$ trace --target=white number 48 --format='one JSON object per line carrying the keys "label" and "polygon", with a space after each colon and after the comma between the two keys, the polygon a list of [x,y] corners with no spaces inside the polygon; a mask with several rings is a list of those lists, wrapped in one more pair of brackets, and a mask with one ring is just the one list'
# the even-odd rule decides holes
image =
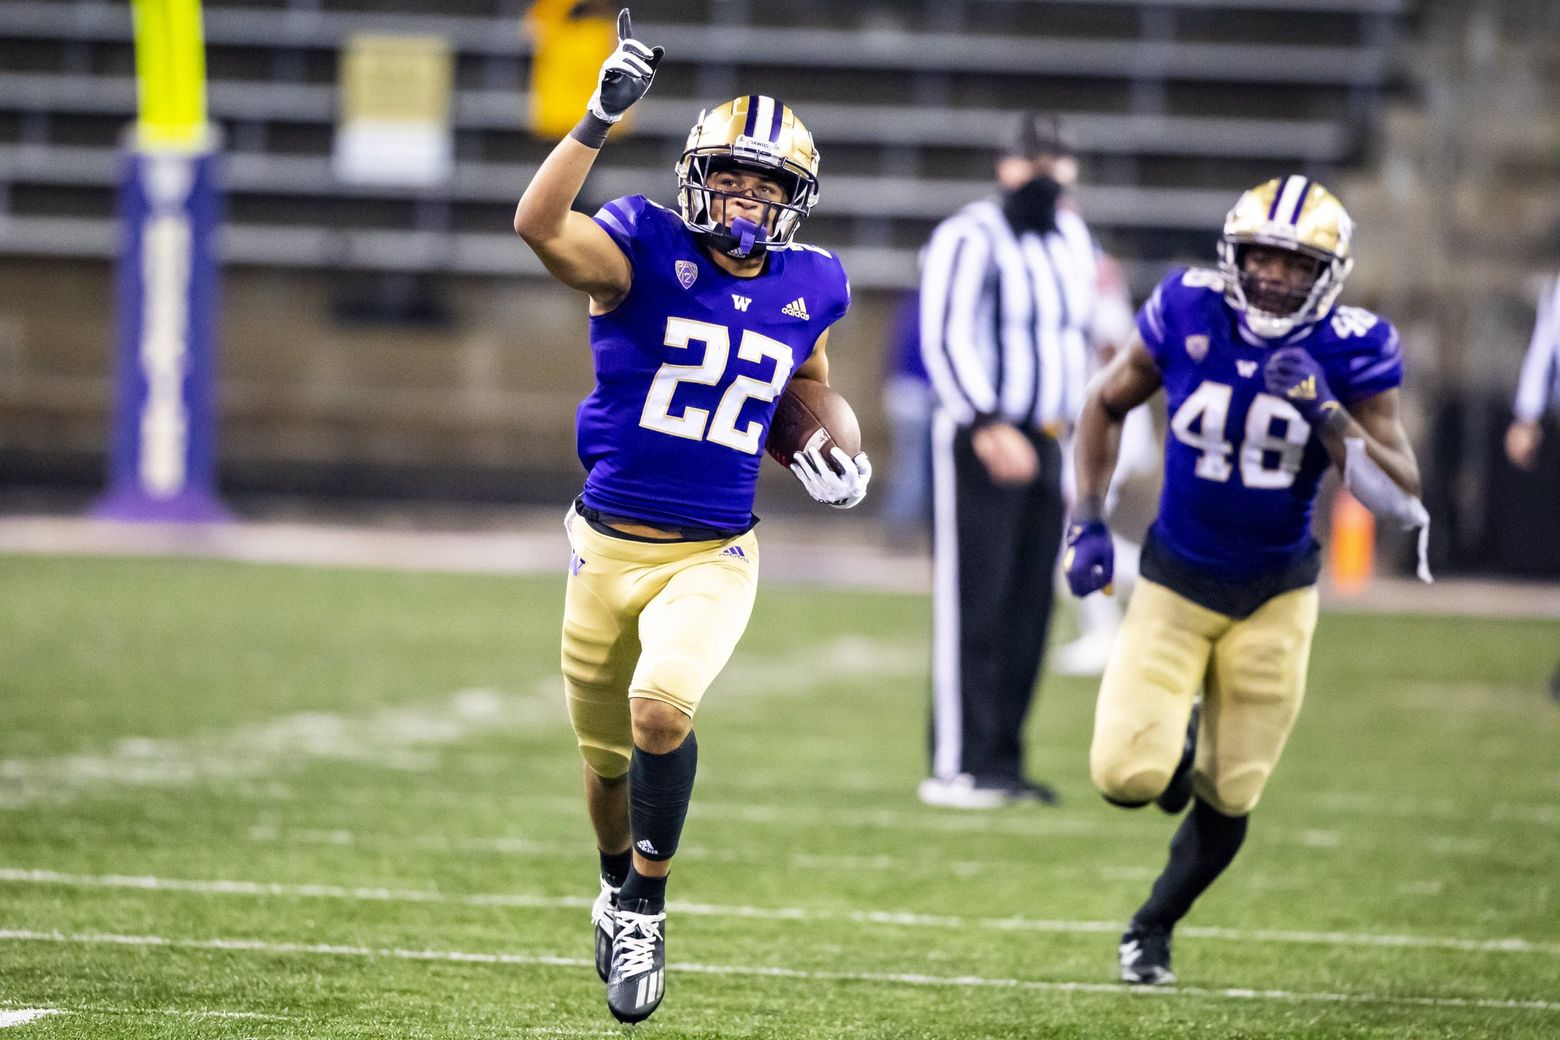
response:
{"label": "white number 48", "polygon": [[[1312,428],[1292,405],[1276,396],[1264,393],[1257,395],[1247,412],[1244,437],[1238,446],[1241,481],[1247,488],[1280,489],[1294,484]],[[1177,439],[1200,452],[1194,471],[1198,477],[1221,483],[1229,480],[1234,468],[1230,457],[1238,447],[1226,439],[1226,427],[1233,391],[1229,385],[1206,380],[1179,406],[1169,425]],[[1268,456],[1276,455],[1275,466],[1267,466]]]}

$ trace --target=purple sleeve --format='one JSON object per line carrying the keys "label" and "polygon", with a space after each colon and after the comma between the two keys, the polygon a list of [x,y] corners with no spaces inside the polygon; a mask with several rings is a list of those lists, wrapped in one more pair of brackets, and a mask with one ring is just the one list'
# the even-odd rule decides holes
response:
{"label": "purple sleeve", "polygon": [[835,273],[833,280],[835,289],[828,325],[832,325],[845,315],[851,303],[851,292],[848,277],[841,263],[836,258],[833,265]]}
{"label": "purple sleeve", "polygon": [[634,255],[633,241],[638,232],[639,221],[646,205],[646,199],[639,194],[615,199],[605,204],[594,216],[596,223],[604,229],[623,252],[632,259]]}
{"label": "purple sleeve", "polygon": [[1177,269],[1169,274],[1157,287],[1149,299],[1139,311],[1136,320],[1136,327],[1147,349],[1162,370],[1165,366],[1164,349],[1169,338],[1166,311],[1167,297],[1171,297],[1184,271]]}
{"label": "purple sleeve", "polygon": [[1340,400],[1348,405],[1401,385],[1403,381],[1403,362],[1398,333],[1389,321],[1379,320],[1362,335],[1345,340],[1349,345],[1345,358],[1346,370],[1338,384],[1334,388]]}

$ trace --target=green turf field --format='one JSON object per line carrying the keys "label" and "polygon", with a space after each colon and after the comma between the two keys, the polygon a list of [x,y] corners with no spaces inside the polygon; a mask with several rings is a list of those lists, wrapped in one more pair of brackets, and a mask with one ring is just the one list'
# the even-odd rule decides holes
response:
{"label": "green turf field", "polygon": [[0,1026],[29,1009],[61,1009],[0,1033],[20,1037],[492,1038],[509,1037],[1188,1037],[1560,1037],[1560,710],[1540,689],[1560,650],[1557,623],[1327,615],[1319,632],[1308,705],[1239,860],[1177,932],[1177,988],[1143,993],[1113,985],[1116,934],[1161,864],[1174,820],[1107,808],[1090,790],[1085,767],[1092,684],[1048,679],[1034,721],[1034,771],[1060,786],[1064,806],[974,814],[922,809],[912,796],[923,767],[929,606],[923,598],[766,587],[739,657],[704,702],[699,783],[671,891],[668,998],[651,1022],[630,1031],[612,1023],[589,960],[596,865],[556,673],[561,580],[319,570],[207,562],[0,557]]}

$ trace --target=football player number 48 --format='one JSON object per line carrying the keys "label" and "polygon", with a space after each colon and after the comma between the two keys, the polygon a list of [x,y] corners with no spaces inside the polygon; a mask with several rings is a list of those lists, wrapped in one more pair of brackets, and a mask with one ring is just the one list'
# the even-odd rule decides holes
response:
{"label": "football player number 48", "polygon": [[670,412],[678,383],[717,386],[725,374],[730,352],[730,331],[724,326],[683,318],[669,317],[664,342],[670,347],[687,348],[692,340],[706,345],[701,363],[689,365],[662,364],[653,379],[645,401],[639,425],[644,428],[687,439],[709,441],[753,455],[761,451],[761,423],[749,421],[741,430],[736,425],[744,404],[750,399],[770,402],[779,396],[792,374],[793,352],[789,345],[749,330],[744,330],[737,351],[739,359],[752,362],[772,358],[776,365],[767,381],[739,374],[721,397],[712,417],[707,409],[686,406],[680,415]]}
{"label": "football player number 48", "polygon": [[1235,467],[1230,457],[1237,452],[1241,481],[1245,486],[1260,489],[1288,488],[1294,481],[1312,430],[1296,409],[1281,398],[1265,393],[1256,396],[1247,413],[1243,440],[1237,446],[1226,439],[1226,427],[1233,391],[1230,385],[1209,380],[1201,383],[1176,411],[1169,425],[1177,439],[1200,452],[1195,468],[1196,476],[1216,482],[1228,481]]}

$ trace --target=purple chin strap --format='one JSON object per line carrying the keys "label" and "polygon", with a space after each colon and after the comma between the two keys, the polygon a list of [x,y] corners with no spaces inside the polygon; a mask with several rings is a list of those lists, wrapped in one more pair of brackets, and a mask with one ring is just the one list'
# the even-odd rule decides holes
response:
{"label": "purple chin strap", "polygon": [[752,254],[755,245],[768,246],[768,233],[763,227],[745,218],[737,217],[732,220],[729,233],[734,245],[731,251],[739,257],[746,257]]}

